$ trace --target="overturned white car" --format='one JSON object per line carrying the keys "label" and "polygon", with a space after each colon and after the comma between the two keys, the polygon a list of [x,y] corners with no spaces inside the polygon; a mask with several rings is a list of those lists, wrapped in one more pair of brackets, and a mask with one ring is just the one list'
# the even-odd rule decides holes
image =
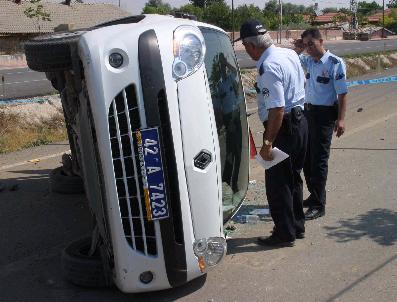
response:
{"label": "overturned white car", "polygon": [[245,196],[248,184],[248,131],[245,100],[237,62],[229,38],[224,31],[211,25],[185,19],[154,15],[140,15],[107,23],[84,31],[59,33],[38,37],[26,43],[25,47],[28,64],[31,69],[45,72],[61,95],[73,158],[73,172],[82,176],[86,193],[95,221],[94,231],[90,237],[71,244],[63,253],[63,266],[66,277],[76,284],[88,286],[106,285],[114,282],[122,292],[136,292],[158,290],[178,286],[202,275],[222,260],[227,249],[222,226],[235,213]]}

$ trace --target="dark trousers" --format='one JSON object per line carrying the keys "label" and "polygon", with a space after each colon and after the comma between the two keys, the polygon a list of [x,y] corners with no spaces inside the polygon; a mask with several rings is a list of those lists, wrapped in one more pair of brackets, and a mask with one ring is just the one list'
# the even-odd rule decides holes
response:
{"label": "dark trousers", "polygon": [[307,186],[310,193],[309,200],[310,206],[314,207],[325,208],[326,200],[326,184],[328,172],[328,162],[332,137],[336,119],[337,111],[337,107],[333,106],[310,106],[305,112],[305,116],[307,117],[309,132],[309,140],[304,168],[304,174]]}
{"label": "dark trousers", "polygon": [[294,241],[296,237],[296,233],[304,232],[305,228],[304,224],[305,220],[302,202],[303,202],[303,183],[300,174],[303,167],[306,150],[308,133],[307,126],[307,121],[301,111],[299,119],[292,118],[284,118],[282,126],[273,144],[273,146],[289,154],[289,158],[265,171],[266,188],[266,192],[271,215],[275,225],[274,234],[282,240]]}
{"label": "dark trousers", "polygon": [[242,137],[242,131],[239,110],[229,114],[225,114],[223,117],[226,128],[226,157],[225,164],[222,177],[222,180],[228,184],[232,187],[233,192],[239,192],[238,181],[239,173],[241,161]]}

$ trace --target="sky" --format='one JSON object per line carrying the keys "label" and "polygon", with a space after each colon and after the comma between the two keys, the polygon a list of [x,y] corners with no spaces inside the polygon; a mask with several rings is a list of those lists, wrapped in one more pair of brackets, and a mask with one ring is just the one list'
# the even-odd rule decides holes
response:
{"label": "sky", "polygon": [[[120,1],[120,7],[134,14],[140,14],[147,0],[84,0],[85,3],[110,3],[118,5]],[[321,9],[327,7],[348,7],[350,2],[349,0],[293,0],[289,1],[285,0],[282,2],[288,2],[296,4],[312,5],[316,2],[319,3],[319,8]],[[267,1],[265,0],[234,0],[235,7],[244,4],[254,4],[262,8]],[[163,0],[163,2],[169,3],[173,7],[179,7],[190,2],[187,0]],[[232,0],[225,0],[231,6]],[[382,4],[382,0],[375,0],[380,4]],[[386,4],[390,1],[386,0],[385,2]],[[371,0],[366,2],[373,2]]]}

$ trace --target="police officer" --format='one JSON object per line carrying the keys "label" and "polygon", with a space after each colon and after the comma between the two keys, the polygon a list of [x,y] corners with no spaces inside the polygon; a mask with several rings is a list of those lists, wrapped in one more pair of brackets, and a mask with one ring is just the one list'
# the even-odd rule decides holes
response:
{"label": "police officer", "polygon": [[303,167],[307,141],[307,123],[303,113],[303,107],[305,95],[304,82],[304,73],[298,55],[292,50],[281,48],[274,46],[271,38],[260,22],[251,20],[242,24],[240,31],[240,38],[249,56],[257,62],[258,77],[256,86],[259,95],[258,102],[259,116],[265,127],[263,138],[263,145],[259,153],[264,160],[272,160],[272,148],[276,147],[289,154],[289,158],[265,171],[266,192],[270,210],[275,226],[270,237],[258,237],[258,243],[267,246],[292,246],[296,238],[304,238],[305,227],[304,222],[304,215],[302,203],[303,195],[303,184],[300,174]]}
{"label": "police officer", "polygon": [[[325,215],[326,193],[326,183],[328,171],[328,162],[333,131],[335,131],[338,138],[345,132],[346,96],[348,91],[346,81],[346,68],[343,60],[330,52],[325,50],[321,34],[318,29],[308,29],[302,33],[301,38],[295,42],[295,51],[299,54],[303,66],[306,71],[306,105],[305,115],[307,116],[309,128],[309,138],[308,155],[305,162],[304,171],[306,181],[310,196],[305,200],[304,206],[310,207],[305,214],[306,220],[315,219]],[[306,49],[309,56],[300,54]]]}

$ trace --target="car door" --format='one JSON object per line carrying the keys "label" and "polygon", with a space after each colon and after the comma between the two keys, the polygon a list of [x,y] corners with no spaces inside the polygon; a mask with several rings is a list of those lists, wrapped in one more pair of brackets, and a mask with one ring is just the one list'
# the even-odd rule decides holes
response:
{"label": "car door", "polygon": [[205,63],[214,110],[220,148],[222,176],[222,185],[223,219],[225,223],[232,218],[244,199],[247,191],[249,175],[249,154],[248,129],[245,98],[239,69],[233,48],[230,41],[229,37],[223,32],[208,28],[201,28],[207,48],[205,59]]}

